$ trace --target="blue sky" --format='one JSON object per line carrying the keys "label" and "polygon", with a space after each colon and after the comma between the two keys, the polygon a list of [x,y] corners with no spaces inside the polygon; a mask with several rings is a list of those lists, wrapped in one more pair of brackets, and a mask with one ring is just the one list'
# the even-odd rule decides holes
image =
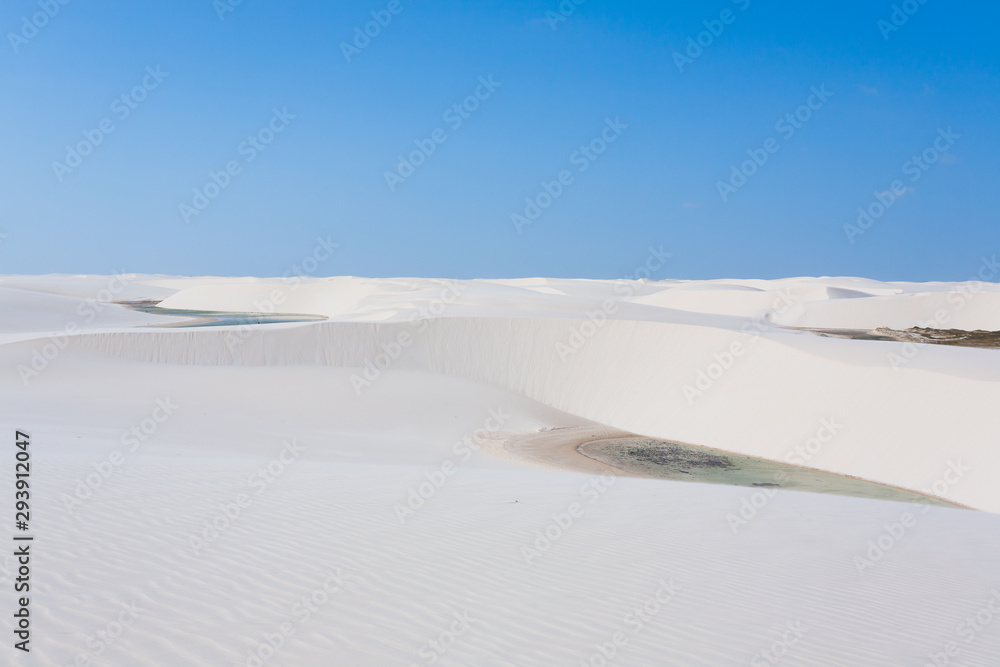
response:
{"label": "blue sky", "polygon": [[[282,275],[315,251],[318,237],[340,245],[315,275],[622,278],[644,262],[652,245],[673,254],[654,278],[770,278],[803,275],[858,275],[887,280],[964,280],[1000,248],[997,183],[1000,176],[1000,41],[994,36],[1000,9],[995,3],[885,2],[794,3],[753,0],[698,2],[415,2],[408,0],[267,3],[260,0],[182,0],[171,2],[9,1],[0,14],[0,117],[3,121],[0,186],[0,273],[109,273],[116,271],[194,275]],[[859,208],[875,214],[858,225]]]}

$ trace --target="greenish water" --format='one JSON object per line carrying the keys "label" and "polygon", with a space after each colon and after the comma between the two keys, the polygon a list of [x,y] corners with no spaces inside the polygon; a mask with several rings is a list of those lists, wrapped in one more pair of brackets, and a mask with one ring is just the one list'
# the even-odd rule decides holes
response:
{"label": "greenish water", "polygon": [[324,316],[301,314],[277,314],[221,311],[160,308],[155,302],[145,301],[120,302],[120,304],[137,311],[159,315],[191,318],[192,322],[184,323],[178,323],[164,326],[191,328],[198,327],[231,326],[259,324],[319,321],[328,319]]}
{"label": "greenish water", "polygon": [[580,446],[578,451],[588,457],[635,475],[671,480],[733,485],[758,488],[784,489],[907,502],[917,502],[953,507],[961,506],[917,493],[841,475],[685,444],[636,437],[590,441]]}

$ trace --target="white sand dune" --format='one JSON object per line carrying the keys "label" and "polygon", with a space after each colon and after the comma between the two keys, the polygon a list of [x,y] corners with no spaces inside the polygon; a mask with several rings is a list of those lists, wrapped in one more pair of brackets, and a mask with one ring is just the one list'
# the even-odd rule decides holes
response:
{"label": "white sand dune", "polygon": [[[1000,448],[996,448],[1000,351],[824,337],[784,327],[905,328],[934,320],[943,328],[998,330],[1000,285],[883,283],[855,278],[702,281],[251,279],[128,276],[113,287],[107,276],[0,276],[0,423],[12,442],[14,429],[32,433],[32,655],[3,646],[0,663],[16,665],[795,665],[1000,664],[996,556],[1000,548]],[[807,493],[608,476],[601,470],[561,470],[558,456],[542,463],[500,445],[546,429],[570,426],[628,432],[801,465],[934,495],[982,512]],[[161,329],[183,318],[136,312],[109,301],[160,299],[162,308],[320,315],[326,321]],[[13,462],[2,468],[4,493],[13,498]]]}

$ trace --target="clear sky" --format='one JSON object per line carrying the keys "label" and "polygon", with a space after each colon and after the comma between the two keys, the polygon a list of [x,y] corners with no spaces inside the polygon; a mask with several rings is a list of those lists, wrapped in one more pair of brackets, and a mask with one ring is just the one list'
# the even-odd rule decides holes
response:
{"label": "clear sky", "polygon": [[0,120],[0,273],[110,273],[116,271],[194,275],[283,275],[317,251],[317,237],[338,245],[328,260],[310,264],[315,275],[616,278],[632,274],[654,247],[672,255],[654,278],[770,278],[805,275],[858,275],[887,280],[964,280],[974,275],[982,257],[1000,253],[1000,83],[998,77],[1000,6],[996,2],[879,1],[817,3],[716,0],[708,2],[514,1],[340,0],[336,2],[8,0],[0,11]]}

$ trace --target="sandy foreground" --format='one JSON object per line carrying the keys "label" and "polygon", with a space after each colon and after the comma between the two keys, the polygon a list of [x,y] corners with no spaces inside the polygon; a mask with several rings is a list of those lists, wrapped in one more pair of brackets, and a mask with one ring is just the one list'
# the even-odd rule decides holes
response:
{"label": "sandy foreground", "polygon": [[[822,336],[804,329],[928,328],[1000,331],[1000,285],[883,283],[855,278],[804,278],[775,281],[671,281],[177,278],[166,276],[0,276],[0,421],[8,462],[0,467],[9,539],[30,534],[30,654],[15,649],[18,564],[11,546],[0,559],[4,637],[0,665],[513,665],[1000,665],[1000,504],[998,426],[1000,350]],[[940,497],[974,511],[801,492],[632,478],[574,453],[569,433],[633,433],[813,468]],[[30,434],[30,529],[14,528],[16,431]],[[307,321],[214,326],[205,312],[311,315]],[[127,308],[125,301],[155,301],[172,316]]]}

